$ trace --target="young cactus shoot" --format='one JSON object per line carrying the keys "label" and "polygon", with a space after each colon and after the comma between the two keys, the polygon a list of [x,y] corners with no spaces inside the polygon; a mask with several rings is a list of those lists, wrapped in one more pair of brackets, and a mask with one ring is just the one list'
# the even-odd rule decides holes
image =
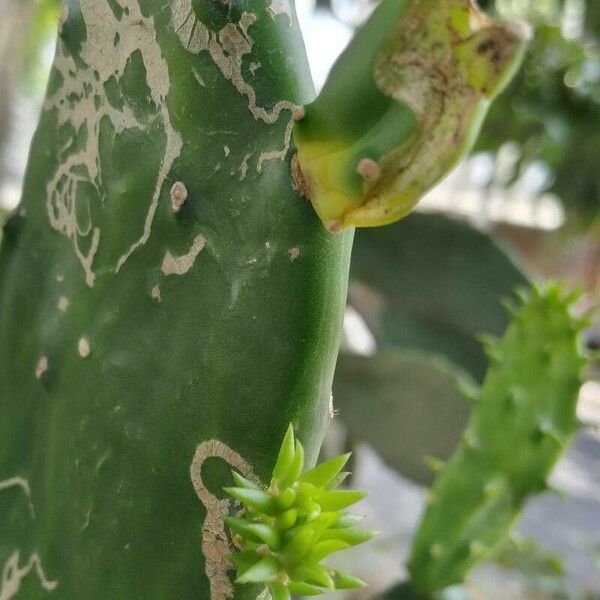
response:
{"label": "young cactus shoot", "polygon": [[235,583],[265,583],[274,600],[288,600],[291,595],[304,596],[321,594],[324,590],[361,588],[365,585],[360,579],[320,564],[321,560],[331,554],[365,542],[374,536],[376,532],[355,528],[361,517],[343,510],[365,497],[365,492],[335,489],[348,474],[342,470],[350,455],[340,455],[304,473],[304,451],[301,443],[295,439],[291,424],[284,438],[272,476],[269,487],[264,489],[233,471],[233,477],[238,487],[224,488],[228,494],[243,504],[244,510],[239,517],[225,517],[225,521],[233,534],[233,541],[241,550],[229,556],[239,572]]}
{"label": "young cactus shoot", "polygon": [[414,585],[418,590],[430,592],[461,582],[468,571],[488,556],[507,535],[513,522],[529,496],[547,489],[547,476],[577,430],[576,408],[581,373],[586,362],[579,349],[579,333],[587,324],[570,316],[574,296],[566,294],[555,284],[522,295],[522,306],[509,308],[512,320],[502,339],[486,342],[490,365],[480,392],[475,395],[471,420],[460,445],[431,490],[429,504],[414,543],[409,568]]}
{"label": "young cactus shoot", "polygon": [[491,101],[506,87],[521,63],[529,35],[528,28],[520,24],[497,24],[486,17],[472,0],[384,0],[335,65],[323,90],[315,102],[308,105],[295,126],[294,135],[298,153],[296,174],[297,185],[310,200],[326,227],[333,232],[352,226],[369,227],[391,223],[407,215],[428,190],[449,172],[472,147]]}

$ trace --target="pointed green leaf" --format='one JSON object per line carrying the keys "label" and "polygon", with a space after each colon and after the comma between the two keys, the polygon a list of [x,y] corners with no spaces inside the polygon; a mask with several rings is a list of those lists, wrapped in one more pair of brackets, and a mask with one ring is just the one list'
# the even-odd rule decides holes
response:
{"label": "pointed green leaf", "polygon": [[292,425],[290,423],[283,440],[275,466],[273,472],[273,479],[276,480],[280,479],[290,466],[295,454],[295,439]]}
{"label": "pointed green leaf", "polygon": [[319,465],[308,471],[301,476],[301,481],[310,483],[318,487],[325,488],[328,484],[341,470],[345,465],[350,457],[351,453],[348,453],[332,459]]}
{"label": "pointed green leaf", "polygon": [[336,528],[343,528],[352,527],[360,523],[364,519],[364,515],[359,515],[347,513],[341,515],[341,517],[335,521]]}
{"label": "pointed green leaf", "polygon": [[232,475],[237,487],[241,487],[249,489],[259,490],[262,489],[258,485],[246,478],[241,475],[236,471],[232,471]]}
{"label": "pointed green leaf", "polygon": [[271,600],[291,600],[290,590],[283,584],[279,582],[268,584],[268,588],[271,594]]}
{"label": "pointed green leaf", "polygon": [[360,579],[346,573],[337,571],[335,578],[334,576],[335,586],[336,589],[354,589],[367,587],[366,583]]}
{"label": "pointed green leaf", "polygon": [[295,596],[308,596],[321,595],[323,592],[323,590],[315,586],[302,582],[291,582],[288,586],[290,593]]}
{"label": "pointed green leaf", "polygon": [[351,545],[357,545],[370,540],[376,535],[375,531],[350,528],[343,528],[339,529],[328,529],[322,532],[320,536],[320,540],[340,540]]}
{"label": "pointed green leaf", "polygon": [[339,512],[322,512],[316,520],[312,524],[316,527],[323,529],[330,527],[338,523],[339,519]]}
{"label": "pointed green leaf", "polygon": [[341,551],[350,548],[351,544],[341,540],[332,539],[319,542],[315,545],[308,558],[314,562],[319,562],[327,556],[333,553]]}
{"label": "pointed green leaf", "polygon": [[255,509],[268,515],[274,515],[277,511],[277,507],[274,498],[269,494],[261,490],[242,488],[235,488],[229,487],[224,489],[225,492],[238,500],[248,507]]}
{"label": "pointed green leaf", "polygon": [[327,491],[320,496],[318,501],[322,509],[327,511],[334,510],[341,510],[358,502],[367,496],[367,492],[347,490],[337,490],[333,491]]}
{"label": "pointed green leaf", "polygon": [[276,581],[280,573],[281,568],[277,560],[271,556],[263,558],[258,562],[247,570],[240,576],[236,580],[237,583],[256,583]]}
{"label": "pointed green leaf", "polygon": [[304,450],[302,444],[298,441],[296,441],[294,455],[292,460],[287,468],[279,479],[279,484],[282,489],[293,484],[300,476],[304,467]]}
{"label": "pointed green leaf", "polygon": [[292,507],[296,499],[296,493],[294,489],[290,487],[288,487],[281,492],[276,498],[276,502],[278,507],[282,510],[286,510]]}
{"label": "pointed green leaf", "polygon": [[259,561],[261,557],[257,555],[254,550],[247,550],[240,552],[236,552],[232,554],[228,557],[231,562],[235,565],[240,572],[246,571]]}
{"label": "pointed green leaf", "polygon": [[292,570],[293,578],[310,584],[324,587],[328,589],[335,589],[335,583],[325,566],[316,563],[311,564],[302,564]]}
{"label": "pointed green leaf", "polygon": [[281,551],[281,555],[286,557],[291,561],[297,561],[302,559],[311,549],[317,534],[312,526],[308,525],[303,525],[287,532],[284,537],[285,541],[284,545]]}
{"label": "pointed green leaf", "polygon": [[277,516],[276,521],[276,525],[278,529],[282,530],[287,530],[292,528],[297,523],[298,515],[298,511],[295,509],[290,509]]}
{"label": "pointed green leaf", "polygon": [[257,543],[265,543],[273,550],[277,550],[280,545],[280,535],[276,528],[270,525],[262,523],[250,523],[244,519],[229,517],[225,517],[224,521],[231,529],[245,538]]}
{"label": "pointed green leaf", "polygon": [[234,532],[242,536],[246,540],[252,541],[256,543],[263,543],[262,538],[258,537],[254,531],[250,528],[250,524],[245,519],[227,516],[224,519],[225,524]]}
{"label": "pointed green leaf", "polygon": [[332,490],[340,486],[351,474],[349,471],[342,471],[330,480],[325,489]]}

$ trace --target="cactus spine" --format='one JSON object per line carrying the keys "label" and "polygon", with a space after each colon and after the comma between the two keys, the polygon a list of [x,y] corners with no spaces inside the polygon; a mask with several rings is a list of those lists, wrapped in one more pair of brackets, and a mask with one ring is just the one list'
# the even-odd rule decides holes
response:
{"label": "cactus spine", "polygon": [[571,318],[573,296],[564,294],[557,285],[550,286],[533,289],[529,295],[523,295],[521,307],[510,307],[511,322],[502,339],[485,343],[490,365],[481,390],[476,396],[470,423],[458,448],[431,489],[428,507],[414,542],[409,568],[414,586],[421,591],[434,591],[462,581],[469,569],[482,560],[505,538],[512,523],[530,495],[547,489],[546,478],[577,429],[576,408],[581,372],[585,362],[579,350],[578,335],[586,323]]}

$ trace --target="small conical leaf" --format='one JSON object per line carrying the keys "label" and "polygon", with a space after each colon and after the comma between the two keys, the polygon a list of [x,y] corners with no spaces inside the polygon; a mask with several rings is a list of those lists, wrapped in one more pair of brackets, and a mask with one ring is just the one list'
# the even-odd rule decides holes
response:
{"label": "small conical leaf", "polygon": [[243,537],[258,543],[265,543],[273,550],[277,550],[280,545],[280,536],[276,528],[270,525],[262,523],[250,523],[244,519],[231,517],[224,517],[225,522],[234,532],[238,533]]}
{"label": "small conical leaf", "polygon": [[321,533],[320,540],[340,540],[351,545],[357,545],[365,542],[373,538],[377,533],[373,531],[351,528],[343,528],[339,529],[328,529]]}
{"label": "small conical leaf", "polygon": [[313,468],[302,475],[300,479],[301,481],[309,483],[318,487],[325,488],[329,483],[341,470],[345,465],[350,457],[351,453],[348,453],[334,458]]}
{"label": "small conical leaf", "polygon": [[281,477],[278,478],[278,483],[281,488],[285,488],[293,484],[299,477],[304,467],[304,452],[302,444],[297,441],[295,445],[295,449],[293,458],[288,467],[284,472]]}
{"label": "small conical leaf", "polygon": [[245,488],[224,488],[225,492],[238,500],[248,507],[255,509],[268,515],[274,515],[277,511],[277,507],[274,498],[265,491]]}
{"label": "small conical leaf", "polygon": [[281,570],[279,563],[273,556],[266,556],[247,570],[237,579],[237,583],[251,583],[272,582],[277,580]]}
{"label": "small conical leaf", "polygon": [[318,562],[330,554],[350,548],[351,544],[341,540],[326,540],[316,543],[309,556],[309,561]]}
{"label": "small conical leaf", "polygon": [[277,506],[282,510],[286,510],[292,507],[296,498],[296,491],[292,488],[288,487],[281,492],[276,498]]}
{"label": "small conical leaf", "polygon": [[244,477],[235,471],[232,471],[232,474],[237,487],[243,487],[243,488],[259,490],[261,489],[259,486],[248,479]]}
{"label": "small conical leaf", "polygon": [[316,535],[315,530],[310,526],[305,525],[297,528],[286,533],[287,541],[281,551],[281,554],[285,556],[292,562],[300,560],[309,552],[314,542]]}
{"label": "small conical leaf", "polygon": [[273,472],[273,480],[279,480],[288,469],[295,455],[295,439],[292,425],[290,424],[285,434]]}
{"label": "small conical leaf", "polygon": [[268,588],[271,594],[271,600],[291,600],[290,589],[289,591],[288,587],[279,582],[269,584]]}
{"label": "small conical leaf", "polygon": [[334,579],[336,589],[354,589],[367,587],[366,583],[360,579],[345,573],[338,571]]}
{"label": "small conical leaf", "polygon": [[294,569],[293,572],[294,579],[303,581],[309,584],[321,586],[330,589],[335,589],[335,583],[325,566],[316,563],[311,564],[303,564]]}
{"label": "small conical leaf", "polygon": [[364,515],[359,515],[347,513],[341,516],[340,518],[335,521],[336,528],[343,528],[352,527],[358,524],[364,519]]}
{"label": "small conical leaf", "polygon": [[297,523],[298,515],[298,511],[295,509],[290,509],[277,516],[276,525],[280,530],[287,530],[292,528]]}
{"label": "small conical leaf", "polygon": [[334,477],[330,481],[327,485],[325,489],[331,490],[337,488],[352,474],[348,471],[341,471]]}
{"label": "small conical leaf", "polygon": [[231,562],[242,572],[246,571],[259,561],[261,557],[257,555],[254,550],[245,550],[245,551],[233,553],[228,557]]}
{"label": "small conical leaf", "polygon": [[302,582],[291,582],[288,586],[290,593],[295,596],[308,596],[321,595],[323,592],[323,590],[315,586]]}
{"label": "small conical leaf", "polygon": [[327,511],[334,510],[341,510],[365,498],[367,494],[366,492],[346,490],[337,490],[323,493],[318,499],[322,509]]}

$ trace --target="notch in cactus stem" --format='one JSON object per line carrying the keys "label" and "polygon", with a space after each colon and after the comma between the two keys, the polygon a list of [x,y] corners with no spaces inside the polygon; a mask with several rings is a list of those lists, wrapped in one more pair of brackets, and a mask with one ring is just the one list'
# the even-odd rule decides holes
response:
{"label": "notch in cactus stem", "polygon": [[309,198],[322,221],[331,232],[338,232],[350,226],[376,226],[393,222],[408,214],[427,191],[452,169],[472,147],[491,101],[510,81],[522,61],[529,37],[529,28],[520,24],[498,24],[487,18],[471,0],[383,0],[335,65],[323,90],[317,100],[295,115],[294,137],[298,152],[298,162],[294,178],[303,184],[298,188]]}
{"label": "notch in cactus stem", "polygon": [[490,365],[472,412],[471,420],[461,443],[438,477],[430,493],[432,497],[414,541],[409,568],[414,586],[424,592],[436,591],[462,581],[470,569],[486,558],[508,535],[511,525],[529,496],[549,489],[546,478],[578,428],[576,410],[581,374],[586,362],[580,351],[579,334],[587,323],[570,315],[575,296],[564,293],[559,286],[551,284],[521,295],[520,305],[510,307],[510,325],[501,340],[487,340]]}
{"label": "notch in cactus stem", "polygon": [[295,437],[291,424],[283,440],[269,486],[263,490],[234,471],[235,488],[224,488],[227,493],[242,503],[245,512],[239,517],[225,517],[225,521],[240,549],[229,557],[237,569],[237,583],[264,583],[274,599],[288,600],[292,595],[316,595],[328,589],[348,589],[364,587],[365,583],[359,579],[321,564],[321,560],[334,553],[368,541],[376,532],[356,528],[362,517],[341,511],[366,496],[364,492],[334,489],[339,483],[342,470],[349,458],[349,454],[336,457],[304,473],[304,453],[302,445]]}

